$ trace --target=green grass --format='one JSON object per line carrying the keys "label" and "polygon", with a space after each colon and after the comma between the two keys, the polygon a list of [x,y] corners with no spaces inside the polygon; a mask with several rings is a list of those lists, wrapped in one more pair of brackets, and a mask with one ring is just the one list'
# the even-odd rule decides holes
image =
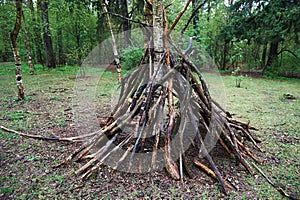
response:
{"label": "green grass", "polygon": [[[251,124],[261,129],[255,134],[263,141],[262,146],[266,156],[263,160],[266,163],[260,167],[274,180],[276,184],[281,183],[289,187],[299,194],[299,162],[300,115],[300,79],[287,79],[283,80],[275,79],[262,79],[244,78],[241,89],[234,87],[234,82],[227,77],[223,77],[226,95],[226,107],[231,113],[236,114],[235,117],[245,121],[250,120]],[[258,197],[262,198],[266,198],[271,196],[275,199],[280,197],[276,192],[274,196],[274,190],[267,184],[258,185]],[[289,101],[282,97],[287,93],[293,94],[298,99]],[[272,159],[278,159],[276,162]]]}
{"label": "green grass", "polygon": [[[142,193],[155,198],[169,197],[178,198],[218,199],[224,197],[217,184],[209,179],[212,185],[197,185],[192,188],[185,188],[186,185],[172,180],[167,186],[163,181],[158,183],[146,182],[147,188],[143,190],[132,190],[129,194],[124,185],[140,188],[142,179],[133,175],[124,182],[119,183],[114,179],[112,183],[106,182],[110,179],[102,171],[92,179],[82,182],[73,174],[79,164],[73,163],[65,167],[54,169],[52,165],[57,164],[79,146],[26,139],[17,135],[8,133],[0,130],[0,145],[2,145],[0,160],[3,165],[0,171],[0,198],[17,199],[54,199],[99,198],[99,190],[101,197],[114,198],[118,196],[125,199],[140,198]],[[289,190],[300,193],[299,173],[300,103],[300,79],[258,79],[247,77],[243,78],[240,88],[235,87],[235,79],[230,76],[221,76],[210,74],[205,74],[212,96],[237,118],[246,121],[250,120],[251,124],[261,129],[253,134],[262,140],[264,154],[258,153],[263,162],[259,167],[277,184],[282,183]],[[24,65],[23,70],[23,81],[27,98],[22,101],[16,101],[17,97],[14,70],[14,65],[9,63],[4,66],[0,66],[0,91],[2,95],[0,99],[0,124],[10,128],[33,134],[71,136],[76,135],[72,112],[75,88],[94,88],[93,93],[87,93],[88,98],[94,99],[101,110],[110,106],[111,98],[117,95],[117,74],[97,69],[88,69],[86,76],[101,76],[91,82],[85,79],[76,78],[78,67],[65,66],[57,69],[49,70],[37,65],[35,75],[31,75]],[[282,199],[281,195],[276,191],[260,176],[250,176],[242,170],[235,173],[244,174],[245,184],[240,185],[240,191],[232,191],[227,199]],[[294,95],[296,100],[288,100],[283,97],[286,93]],[[222,165],[229,168],[228,162],[224,161]],[[82,184],[82,189],[71,190]]]}

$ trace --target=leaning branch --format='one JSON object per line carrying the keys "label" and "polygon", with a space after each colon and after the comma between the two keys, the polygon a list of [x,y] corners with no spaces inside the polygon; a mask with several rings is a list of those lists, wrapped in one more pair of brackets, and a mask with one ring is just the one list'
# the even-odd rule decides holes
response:
{"label": "leaning branch", "polygon": [[192,0],[188,0],[186,4],[182,10],[178,15],[174,22],[171,26],[169,31],[169,35],[170,34],[177,24],[182,16],[184,14],[188,7],[191,1]]}
{"label": "leaning branch", "polygon": [[295,196],[297,195],[290,194],[285,190],[283,186],[280,185],[282,184],[278,185],[277,185],[271,181],[268,177],[269,176],[266,176],[262,170],[252,162],[251,164],[256,168],[267,181],[270,185],[271,185],[284,196],[290,199],[294,200],[299,199]]}
{"label": "leaning branch", "polygon": [[138,20],[131,19],[119,14],[111,12],[105,12],[101,14],[106,14],[110,15],[126,20],[131,21],[131,22],[139,24],[145,27],[152,27],[152,25],[142,22]]}
{"label": "leaning branch", "polygon": [[15,130],[9,129],[3,126],[0,126],[0,128],[4,131],[11,133],[12,133],[26,137],[40,140],[54,141],[67,142],[81,142],[84,140],[76,140],[72,138],[67,138],[51,137],[46,137],[39,135],[28,134],[20,132]]}
{"label": "leaning branch", "polygon": [[205,0],[197,6],[193,11],[193,12],[189,18],[181,32],[181,35],[183,35],[183,34],[192,20],[195,16],[200,8],[205,4],[207,0]]}

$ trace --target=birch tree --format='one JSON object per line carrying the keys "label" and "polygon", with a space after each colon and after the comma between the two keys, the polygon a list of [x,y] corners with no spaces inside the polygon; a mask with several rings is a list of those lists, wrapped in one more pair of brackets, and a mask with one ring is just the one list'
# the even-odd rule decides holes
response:
{"label": "birch tree", "polygon": [[10,31],[10,36],[13,54],[14,54],[15,66],[16,81],[18,90],[18,98],[20,99],[24,99],[25,97],[22,77],[21,64],[21,58],[18,50],[17,41],[18,36],[21,28],[22,10],[22,0],[15,0],[16,14],[16,19],[13,31],[11,33]]}
{"label": "birch tree", "polygon": [[33,64],[32,61],[32,57],[30,44],[29,39],[28,32],[26,28],[26,22],[25,17],[23,11],[22,13],[23,25],[22,29],[24,34],[24,41],[26,49],[27,56],[28,62],[29,70],[31,74],[34,74]]}
{"label": "birch tree", "polygon": [[112,27],[109,15],[107,14],[108,12],[106,5],[104,1],[105,0],[100,0],[100,2],[102,6],[103,12],[106,13],[106,21],[108,29],[110,33],[112,44],[113,51],[114,57],[114,63],[117,69],[118,75],[118,79],[120,83],[122,78],[121,73],[121,67],[120,63],[119,54],[117,49],[117,45],[116,42],[112,28]]}

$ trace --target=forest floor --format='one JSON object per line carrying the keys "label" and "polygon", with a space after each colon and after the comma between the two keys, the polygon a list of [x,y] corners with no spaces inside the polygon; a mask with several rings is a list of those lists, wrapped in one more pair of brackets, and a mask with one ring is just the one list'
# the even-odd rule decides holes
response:
{"label": "forest floor", "polygon": [[[58,168],[52,168],[71,154],[82,143],[74,143],[43,141],[26,138],[0,130],[0,199],[163,199],[282,199],[281,195],[259,174],[252,176],[240,165],[236,165],[234,161],[220,156],[214,158],[219,167],[226,172],[227,178],[231,179],[236,188],[227,197],[222,193],[217,183],[199,170],[199,176],[194,180],[186,178],[183,182],[172,180],[165,171],[151,172],[144,174],[130,174],[118,171],[112,172],[109,167],[103,167],[94,175],[87,180],[83,181],[73,173],[83,164],[73,162]],[[234,77],[228,76],[217,76],[213,74],[205,74],[212,96],[237,118],[246,121],[251,120],[251,124],[261,129],[253,134],[262,140],[261,146],[265,153],[256,153],[262,161],[258,166],[277,184],[283,184],[287,190],[299,196],[300,192],[300,122],[300,79],[268,79],[245,77],[241,83],[241,88],[236,88]],[[14,67],[12,63],[1,63],[0,68],[0,119],[0,125],[29,134],[37,134],[49,137],[53,136],[68,137],[77,135],[76,122],[74,118],[74,100],[75,86],[79,80],[76,75],[79,71],[77,67],[61,67],[50,71],[38,66],[35,75],[30,75],[25,67],[23,72],[26,100],[16,101],[17,91],[15,83]],[[100,78],[93,97],[97,104],[96,113],[98,117],[106,116],[110,113],[112,96],[114,99],[117,82],[117,74],[109,72],[103,72]],[[286,99],[287,94],[291,94],[296,99]]]}

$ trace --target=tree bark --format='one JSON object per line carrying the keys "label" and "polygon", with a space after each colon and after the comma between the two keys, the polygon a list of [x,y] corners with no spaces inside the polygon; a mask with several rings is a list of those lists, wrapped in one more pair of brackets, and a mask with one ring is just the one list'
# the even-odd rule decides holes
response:
{"label": "tree bark", "polygon": [[[123,20],[123,24],[124,38],[124,48],[127,48],[130,44],[131,33],[130,29],[130,25],[128,20]],[[127,1],[128,0],[121,0],[123,14],[124,17],[129,18],[128,8]]]}
{"label": "tree bark", "polygon": [[[58,64],[65,64],[65,58],[63,48],[63,34],[61,25],[59,25],[57,32],[57,37],[58,53]],[[56,13],[57,21],[58,23],[61,19],[60,14],[58,13]]]}
{"label": "tree bark", "polygon": [[227,61],[228,49],[229,49],[228,47],[229,43],[225,41],[223,46],[222,59],[221,66],[221,70],[225,70],[226,69]]}
{"label": "tree bark", "polygon": [[[199,16],[198,12],[197,12],[194,17],[193,19],[193,23],[194,35],[196,37],[196,41],[199,42],[200,42],[200,36],[199,21]],[[192,0],[193,13],[197,8],[196,4],[197,2],[197,0]]]}
{"label": "tree bark", "polygon": [[99,43],[103,41],[104,40],[106,35],[104,34],[108,31],[104,30],[106,29],[105,24],[105,17],[106,16],[102,15],[102,11],[100,10],[102,10],[101,3],[102,2],[98,1],[96,6],[97,12],[97,32],[96,30],[97,39]]}
{"label": "tree bark", "polygon": [[34,25],[33,28],[34,35],[33,36],[34,43],[33,48],[34,56],[32,56],[36,59],[35,62],[38,63],[43,63],[42,46],[43,41],[39,33],[40,33],[41,28],[40,25],[40,10],[39,6],[40,4],[40,0],[37,0],[37,12],[35,12],[34,7],[33,1],[32,0],[28,0],[27,2],[31,13],[32,23]]}
{"label": "tree bark", "polygon": [[[119,56],[117,48],[116,42],[112,28],[109,15],[107,13],[106,15],[106,20],[108,28],[109,29],[112,42],[113,51],[114,57],[114,63],[116,66],[118,74],[118,79],[120,83],[122,78],[121,73],[121,69]],[[105,4],[104,0],[100,0],[100,2],[102,6],[103,12],[105,13],[109,12],[108,11]]]}
{"label": "tree bark", "polygon": [[266,71],[267,67],[268,67],[272,66],[276,61],[277,63],[278,57],[278,50],[279,42],[277,41],[272,41],[270,44],[270,48],[269,50],[267,63],[262,72],[262,75],[264,75]]}
{"label": "tree bark", "polygon": [[52,43],[52,39],[49,25],[48,10],[48,2],[46,1],[42,1],[40,5],[40,8],[42,12],[43,31],[43,36],[45,49],[46,55],[46,66],[49,68],[55,68],[56,66],[55,62],[55,58]]}
{"label": "tree bark", "polygon": [[25,98],[24,89],[22,81],[21,64],[21,59],[18,50],[17,43],[17,39],[19,32],[21,28],[22,10],[22,0],[15,0],[16,12],[16,19],[13,31],[11,33],[10,31],[10,36],[12,47],[13,55],[14,53],[15,67],[16,71],[15,72],[16,76],[16,80],[18,91],[18,97],[19,99],[23,99]]}
{"label": "tree bark", "polygon": [[153,23],[153,36],[152,34],[153,40],[153,48],[155,53],[162,53],[164,49],[163,43],[164,45],[163,38],[163,18],[162,5],[163,7],[161,0],[154,0],[152,1],[153,15],[152,21]]}
{"label": "tree bark", "polygon": [[24,44],[25,42],[26,51],[28,59],[28,63],[29,69],[31,74],[34,74],[33,64],[32,61],[32,57],[30,44],[28,34],[26,27],[26,22],[25,17],[23,11],[22,13],[23,22],[24,26],[22,28],[24,35]]}
{"label": "tree bark", "polygon": [[264,44],[263,46],[263,50],[261,58],[261,69],[264,69],[266,64],[266,60],[267,50],[267,44]]}

